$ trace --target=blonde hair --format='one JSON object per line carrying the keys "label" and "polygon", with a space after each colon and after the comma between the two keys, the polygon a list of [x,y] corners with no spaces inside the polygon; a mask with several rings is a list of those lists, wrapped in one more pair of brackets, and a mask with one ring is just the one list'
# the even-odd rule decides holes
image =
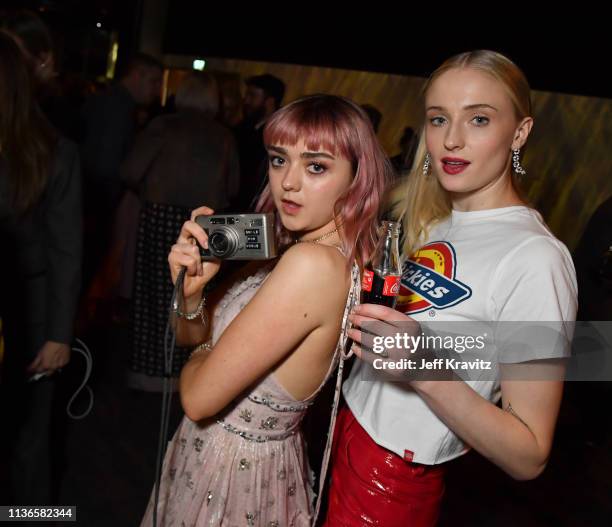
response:
{"label": "blonde hair", "polygon": [[192,72],[187,75],[181,83],[177,90],[175,97],[175,103],[178,110],[196,110],[214,117],[219,111],[220,96],[217,82],[215,78],[212,74],[203,72]]}
{"label": "blonde hair", "polygon": [[[426,176],[423,169],[427,152],[423,126],[422,126],[413,165],[408,176],[395,187],[389,195],[393,206],[393,215],[403,222],[404,242],[403,253],[410,256],[427,237],[429,229],[436,223],[448,216],[452,210],[449,196],[434,176]],[[512,102],[517,120],[530,116],[532,111],[529,84],[524,74],[510,59],[499,53],[487,50],[477,50],[456,55],[450,58],[434,71],[426,82],[422,91],[423,99],[434,81],[444,73],[454,68],[470,68],[489,74],[504,86]],[[513,184],[518,191],[518,183],[513,179]]]}

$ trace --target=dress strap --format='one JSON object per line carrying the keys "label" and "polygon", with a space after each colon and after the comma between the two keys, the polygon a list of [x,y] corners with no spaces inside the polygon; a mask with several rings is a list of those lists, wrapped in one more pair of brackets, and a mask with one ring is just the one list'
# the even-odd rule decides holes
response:
{"label": "dress strap", "polygon": [[347,334],[349,327],[348,317],[353,307],[359,303],[361,289],[360,270],[355,262],[352,267],[351,276],[352,280],[345,307],[340,335],[337,345],[336,352],[339,356],[336,384],[329,428],[320,472],[318,493],[312,525],[315,525],[320,511],[323,493],[325,486],[331,451],[333,436],[340,398],[342,384],[344,363],[346,359],[350,357],[352,353],[349,349],[348,354],[345,354],[345,347],[348,339]]}
{"label": "dress strap", "polygon": [[339,250],[342,255],[346,257],[347,256],[344,251],[344,248],[340,245],[330,245],[330,247],[334,247]]}

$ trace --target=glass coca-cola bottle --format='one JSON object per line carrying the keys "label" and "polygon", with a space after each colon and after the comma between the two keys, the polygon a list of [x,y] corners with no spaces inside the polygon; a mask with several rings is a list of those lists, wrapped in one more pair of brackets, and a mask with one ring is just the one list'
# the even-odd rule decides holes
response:
{"label": "glass coca-cola bottle", "polygon": [[379,304],[394,308],[400,290],[401,268],[399,250],[399,240],[400,222],[383,221],[379,229],[379,239],[375,250],[370,261],[366,266],[362,278],[362,303]]}

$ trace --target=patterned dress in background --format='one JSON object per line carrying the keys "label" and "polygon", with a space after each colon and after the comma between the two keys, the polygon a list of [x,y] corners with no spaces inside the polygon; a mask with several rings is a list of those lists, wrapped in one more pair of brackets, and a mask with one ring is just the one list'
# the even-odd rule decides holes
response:
{"label": "patterned dress in background", "polygon": [[[131,387],[148,390],[160,390],[163,385],[164,367],[164,336],[173,289],[168,264],[168,254],[177,237],[184,222],[190,218],[190,210],[183,207],[157,203],[145,202],[140,213],[136,246],[135,270],[132,303],[130,370],[128,374],[128,383]],[[190,350],[176,346],[173,358],[173,377],[178,377],[190,354]]]}

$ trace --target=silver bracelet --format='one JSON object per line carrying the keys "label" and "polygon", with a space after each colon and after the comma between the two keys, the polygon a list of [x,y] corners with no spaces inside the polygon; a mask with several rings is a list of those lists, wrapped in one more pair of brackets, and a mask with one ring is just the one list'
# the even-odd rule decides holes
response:
{"label": "silver bracelet", "polygon": [[199,345],[195,348],[192,351],[189,357],[190,360],[194,355],[204,352],[209,352],[213,349],[209,342],[206,342]]}
{"label": "silver bracelet", "polygon": [[206,301],[203,295],[197,307],[193,312],[189,312],[185,313],[177,309],[176,311],[176,315],[187,320],[193,320],[197,318],[201,318],[203,325],[205,322],[205,309]]}

